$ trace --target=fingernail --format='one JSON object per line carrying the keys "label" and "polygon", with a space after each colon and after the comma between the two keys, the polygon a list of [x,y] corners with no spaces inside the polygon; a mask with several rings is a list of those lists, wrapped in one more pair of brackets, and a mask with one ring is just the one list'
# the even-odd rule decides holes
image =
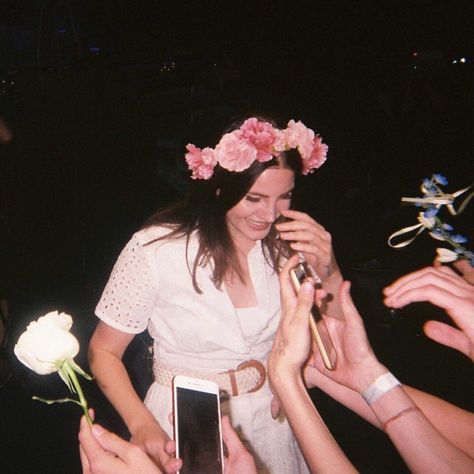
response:
{"label": "fingernail", "polygon": [[302,285],[301,289],[303,293],[308,294],[310,294],[313,290],[313,286],[310,282],[306,281],[302,284]]}
{"label": "fingernail", "polygon": [[94,424],[92,427],[92,431],[94,435],[100,436],[104,433],[104,429],[99,425]]}

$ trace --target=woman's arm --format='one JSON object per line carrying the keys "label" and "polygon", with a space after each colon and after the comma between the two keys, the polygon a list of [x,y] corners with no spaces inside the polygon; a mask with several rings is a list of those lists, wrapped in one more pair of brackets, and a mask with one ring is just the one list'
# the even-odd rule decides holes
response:
{"label": "woman's arm", "polygon": [[[436,429],[452,443],[471,457],[474,457],[474,414],[437,397],[403,384],[403,389],[423,412]],[[307,366],[304,371],[304,377],[307,385],[317,387],[337,401],[353,411],[373,425],[380,428],[380,423],[373,412],[359,393],[332,380],[324,375],[318,370],[311,366]]]}
{"label": "woman's arm", "polygon": [[123,419],[132,435],[132,442],[142,447],[161,469],[168,473],[174,472],[178,469],[176,460],[168,454],[165,448],[170,440],[152,414],[145,406],[134,389],[122,360],[122,356],[135,335],[129,334],[113,328],[101,321],[98,325],[92,337],[89,348],[89,360],[91,369],[101,389]]}
{"label": "woman's arm", "polygon": [[311,345],[311,338],[308,325],[308,316],[313,300],[314,290],[308,282],[303,283],[297,300],[289,279],[288,270],[297,263],[297,257],[293,256],[286,264],[280,275],[283,310],[279,328],[268,363],[270,381],[295,435],[299,445],[312,472],[325,473],[348,473],[356,472],[354,468],[330,433],[311,400],[304,385],[301,374],[301,369],[307,358]]}
{"label": "woman's arm", "polygon": [[[319,357],[315,357],[314,362],[317,369],[337,384],[342,385],[355,393],[353,398],[348,390],[341,391],[332,385],[332,390],[341,393],[345,405],[352,400],[361,414],[369,408],[397,448],[407,464],[415,472],[436,472],[436,466],[441,466],[443,472],[474,472],[474,460],[471,455],[474,426],[472,422],[472,415],[426,394],[412,389],[405,390],[400,387],[377,389],[378,395],[374,398],[367,396],[367,388],[381,376],[387,373],[387,369],[378,361],[368,342],[362,320],[355,307],[350,296],[348,283],[344,283],[340,295],[345,321],[333,320],[327,323],[338,354],[338,364],[335,371],[327,371]],[[362,398],[359,394],[363,394],[368,403],[367,408],[363,408]]]}

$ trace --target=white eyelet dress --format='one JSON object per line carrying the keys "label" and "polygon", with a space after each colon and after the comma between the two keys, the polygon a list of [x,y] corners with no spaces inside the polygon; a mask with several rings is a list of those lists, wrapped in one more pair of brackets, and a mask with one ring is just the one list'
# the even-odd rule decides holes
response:
{"label": "white eyelet dress", "polygon": [[[266,261],[259,241],[248,256],[250,273],[259,304],[250,315],[252,309],[246,308],[240,318],[225,290],[218,290],[210,280],[212,266],[200,267],[197,272],[197,282],[203,294],[195,293],[186,259],[186,239],[167,239],[145,245],[155,239],[167,234],[169,230],[157,226],[136,232],[119,256],[96,310],[97,316],[107,324],[123,332],[137,334],[147,329],[154,340],[154,363],[196,371],[222,372],[233,369],[243,362],[252,359],[262,362],[265,366],[278,325],[281,310],[278,278]],[[273,420],[270,411],[271,393],[267,380],[262,388],[253,393],[238,395],[222,403],[222,411],[230,416],[233,425],[254,456],[260,473],[288,474],[309,473],[308,469],[287,421],[283,419]],[[172,388],[153,382],[144,402],[171,437],[172,427],[167,418],[172,411]],[[190,269],[197,250],[197,238],[193,235],[189,241],[188,258]]]}

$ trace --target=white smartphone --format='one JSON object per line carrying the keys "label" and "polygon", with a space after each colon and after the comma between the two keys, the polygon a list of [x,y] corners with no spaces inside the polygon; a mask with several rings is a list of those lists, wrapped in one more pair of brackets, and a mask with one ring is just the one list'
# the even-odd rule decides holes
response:
{"label": "white smartphone", "polygon": [[183,460],[183,465],[179,474],[224,474],[224,463],[219,392],[218,385],[213,382],[180,375],[176,375],[173,380],[173,404],[174,426],[174,437],[176,445],[176,456]]}
{"label": "white smartphone", "polygon": [[[337,362],[337,355],[323,317],[315,303],[313,305],[311,311],[311,315],[309,319],[309,323],[312,334],[320,353],[325,366],[329,370],[334,370]],[[320,279],[312,268],[303,260],[295,267],[289,271],[291,281],[296,291],[298,291],[306,278],[311,277],[315,280],[317,284],[322,282]]]}

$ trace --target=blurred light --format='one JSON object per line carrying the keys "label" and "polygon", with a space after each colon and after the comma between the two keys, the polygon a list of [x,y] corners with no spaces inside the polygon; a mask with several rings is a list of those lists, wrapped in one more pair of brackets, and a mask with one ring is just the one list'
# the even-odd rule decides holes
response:
{"label": "blurred light", "polygon": [[100,47],[92,46],[93,47],[89,47],[89,52],[94,53],[92,54],[97,54],[101,52],[101,48]]}
{"label": "blurred light", "polygon": [[412,56],[414,57],[418,56],[418,52],[413,52]]}
{"label": "blurred light", "polygon": [[457,64],[457,60],[453,60],[452,63],[453,64]]}
{"label": "blurred light", "polygon": [[466,63],[466,58],[462,57],[459,61],[462,63]]}

